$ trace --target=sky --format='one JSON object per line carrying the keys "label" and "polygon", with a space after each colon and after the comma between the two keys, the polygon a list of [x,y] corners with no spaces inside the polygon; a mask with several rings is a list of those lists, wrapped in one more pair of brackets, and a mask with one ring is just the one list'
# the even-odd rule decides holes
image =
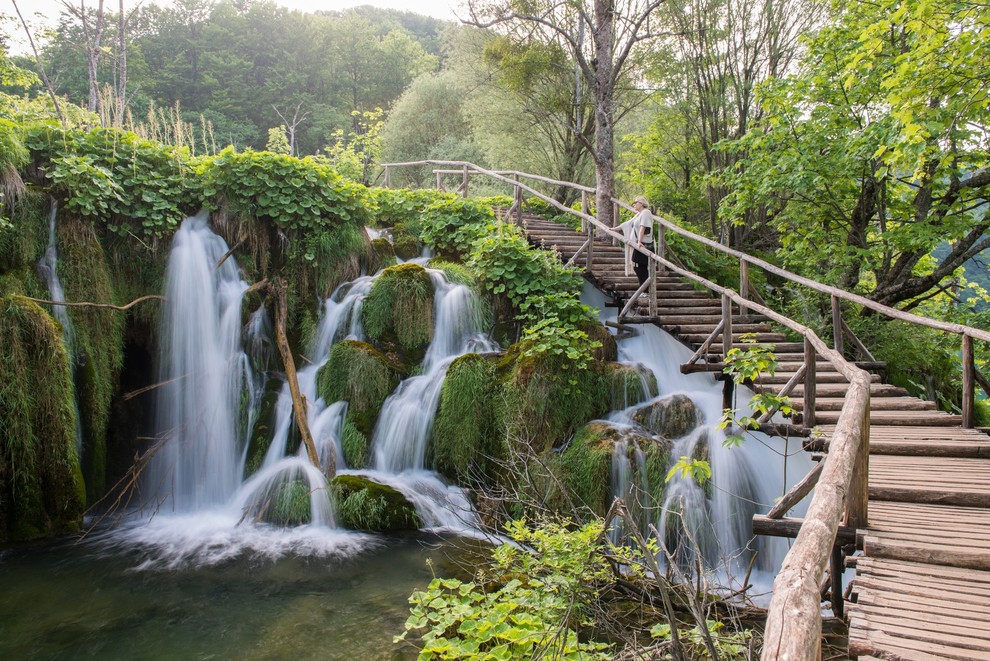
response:
{"label": "sky", "polygon": [[[279,4],[289,8],[302,11],[337,10],[364,5],[408,11],[448,20],[457,20],[456,12],[466,17],[466,12],[463,8],[465,0],[274,0]],[[61,4],[58,0],[17,0],[17,4],[24,16],[35,31],[40,27],[53,24],[59,15]],[[28,48],[19,23],[9,22],[4,26],[11,37],[10,48],[13,53],[22,54],[27,53]],[[16,17],[12,0],[0,0],[0,13]],[[119,4],[119,0],[105,0],[105,6],[115,12]],[[125,9],[135,6],[138,0],[125,0]],[[145,0],[145,3],[169,4],[169,0]],[[87,5],[95,6],[99,0],[86,0]],[[79,0],[69,0],[74,4],[78,4]]]}

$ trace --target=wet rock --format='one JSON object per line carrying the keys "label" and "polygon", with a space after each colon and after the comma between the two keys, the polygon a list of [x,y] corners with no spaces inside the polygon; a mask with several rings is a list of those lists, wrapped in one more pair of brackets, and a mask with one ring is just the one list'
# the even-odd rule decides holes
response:
{"label": "wet rock", "polygon": [[697,428],[703,421],[702,413],[695,404],[688,396],[681,394],[676,394],[658,400],[637,410],[633,417],[636,422],[653,433],[669,439],[680,438]]}
{"label": "wet rock", "polygon": [[405,496],[392,487],[380,484],[360,475],[338,475],[331,481],[330,488],[334,502],[338,525],[349,529],[378,532],[386,532],[418,529],[421,525],[420,518],[414,507]]}

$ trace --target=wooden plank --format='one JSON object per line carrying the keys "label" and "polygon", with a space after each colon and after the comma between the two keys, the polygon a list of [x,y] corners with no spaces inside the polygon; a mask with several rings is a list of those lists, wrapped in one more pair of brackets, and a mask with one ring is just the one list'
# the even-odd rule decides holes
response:
{"label": "wooden plank", "polygon": [[986,572],[964,569],[923,565],[903,561],[862,557],[860,561],[861,568],[865,571],[879,574],[884,573],[895,572],[899,576],[903,574],[913,574],[925,578],[935,578],[947,580],[960,580],[972,584],[990,584],[990,573]]}
{"label": "wooden plank", "polygon": [[945,545],[923,543],[919,540],[900,540],[871,535],[864,538],[863,551],[872,557],[885,557],[931,564],[946,565],[976,569],[990,570],[990,549],[976,547],[968,549],[957,543],[961,540],[945,540]]}
{"label": "wooden plank", "polygon": [[924,643],[970,651],[974,653],[981,652],[985,655],[990,651],[990,642],[983,636],[974,635],[975,631],[956,626],[946,625],[935,627],[913,626],[911,621],[903,617],[903,613],[885,614],[881,611],[868,613],[868,617],[863,617],[868,612],[864,609],[857,609],[857,616],[862,618],[868,625],[858,627],[873,631],[881,631],[886,634],[917,643]]}

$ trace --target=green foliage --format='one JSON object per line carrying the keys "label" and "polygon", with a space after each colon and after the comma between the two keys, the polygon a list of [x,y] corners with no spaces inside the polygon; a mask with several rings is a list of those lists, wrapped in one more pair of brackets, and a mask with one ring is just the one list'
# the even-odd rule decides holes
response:
{"label": "green foliage", "polygon": [[430,189],[406,189],[372,188],[368,191],[369,201],[373,206],[372,216],[377,227],[397,227],[401,225],[417,231],[422,222],[422,217],[432,205],[455,201],[458,196]]}
{"label": "green foliage", "polygon": [[389,486],[379,484],[359,475],[338,475],[331,481],[330,489],[339,523],[345,528],[378,532],[384,532],[419,529],[421,523],[420,518],[412,504],[400,492]]}
{"label": "green foliage", "polygon": [[440,401],[433,429],[430,449],[434,469],[462,485],[493,484],[498,465],[506,453],[504,432],[499,425],[501,399],[494,360],[477,354],[467,354],[454,361],[448,369],[442,388]]}
{"label": "green foliage", "polygon": [[342,176],[366,184],[370,183],[370,176],[374,165],[380,158],[382,146],[381,134],[384,112],[381,107],[362,112],[354,109],[351,114],[357,129],[345,133],[344,129],[338,129],[331,134],[332,144],[327,146],[326,152],[332,164]]}
{"label": "green foliage", "polygon": [[[756,344],[757,338],[754,334],[744,334],[741,341],[747,345],[746,349],[733,348],[726,354],[724,372],[730,375],[736,385],[747,383],[758,383],[762,374],[772,376],[777,370],[777,361],[773,346]],[[740,415],[736,409],[726,409],[718,425],[718,429],[728,429],[735,426],[745,430],[759,429],[758,418],[765,414],[772,414],[776,412],[786,415],[791,415],[794,411],[790,404],[790,398],[770,392],[762,392],[754,395],[749,401],[749,408],[753,410],[753,415]],[[745,438],[739,433],[728,433],[723,443],[727,448],[739,445]]]}
{"label": "green foliage", "polygon": [[[731,631],[725,631],[725,623],[720,621],[707,620],[705,625],[711,640],[720,659],[728,661],[744,661],[749,658],[750,641],[753,635],[749,630]],[[697,625],[685,631],[679,632],[682,648],[687,658],[701,660],[710,658],[703,631]],[[665,641],[671,637],[671,626],[667,623],[659,623],[651,628],[651,636]]]}
{"label": "green foliage", "polygon": [[[271,221],[284,230],[313,230],[345,224],[364,225],[368,219],[362,186],[341,177],[323,157],[294,158],[290,156],[249,150],[238,152],[228,147],[214,157],[200,160],[197,167],[203,199],[214,202],[221,201],[237,213],[264,221]],[[316,253],[307,253],[302,256],[308,261],[316,260]]]}
{"label": "green foliage", "polygon": [[367,466],[369,457],[369,441],[367,436],[358,429],[354,422],[348,419],[345,422],[342,434],[341,444],[344,460],[347,466],[353,468],[362,468]]}
{"label": "green foliage", "polygon": [[387,269],[377,277],[362,307],[362,319],[365,331],[372,341],[396,344],[409,360],[410,364],[416,363],[432,339],[433,323],[433,305],[434,291],[429,275],[423,267],[415,264],[402,264]]}
{"label": "green foliage", "polygon": [[311,502],[311,495],[308,484],[302,480],[279,483],[271,497],[265,519],[273,523],[286,526],[296,526],[308,524],[312,519]]}
{"label": "green foliage", "polygon": [[[318,394],[327,402],[348,401],[347,419],[353,426],[355,431],[363,435],[367,440],[370,436],[384,401],[399,383],[399,373],[396,367],[374,347],[366,343],[353,340],[344,340],[335,344],[331,350],[327,362],[320,370],[317,376]],[[359,466],[361,463],[353,463],[347,458],[348,466]],[[361,453],[356,452],[353,458],[358,460]]]}
{"label": "green foliage", "polygon": [[286,155],[290,155],[291,151],[284,123],[278,127],[273,127],[268,130],[268,139],[265,147],[265,151],[275,154]]}
{"label": "green foliage", "polygon": [[491,209],[470,200],[456,197],[438,200],[426,208],[423,213],[423,225],[419,236],[425,243],[444,255],[462,256],[468,253],[475,241],[495,228],[494,218]]}
{"label": "green foliage", "polygon": [[608,659],[609,644],[579,640],[577,632],[586,622],[583,610],[597,595],[597,585],[609,579],[610,569],[604,557],[595,551],[603,532],[601,521],[571,529],[564,523],[550,523],[535,529],[527,528],[525,520],[508,523],[507,532],[518,544],[502,544],[493,550],[494,565],[490,571],[480,571],[474,581],[465,582],[455,579],[434,579],[425,591],[417,591],[409,598],[412,607],[403,632],[395,641],[405,641],[410,634],[416,635],[421,646],[419,659],[527,659],[549,654],[558,659]]}
{"label": "green foliage", "polygon": [[25,269],[33,269],[34,265],[46,250],[48,236],[47,215],[48,200],[43,195],[29,190],[19,197],[17,203],[9,207],[9,225],[0,225],[0,273]]}
{"label": "green foliage", "polygon": [[666,475],[665,480],[668,483],[675,478],[679,472],[684,479],[692,479],[700,485],[704,485],[712,476],[712,471],[708,462],[703,460],[695,459],[682,455],[679,459],[669,470]]}
{"label": "green foliage", "polygon": [[0,298],[0,404],[0,533],[0,540],[28,540],[78,530],[85,502],[85,488],[75,448],[75,416],[70,369],[59,326],[41,307],[14,294]]}
{"label": "green foliage", "polygon": [[64,132],[48,128],[30,130],[27,144],[64,200],[63,209],[121,236],[135,235],[142,240],[150,240],[170,235],[184,216],[199,206],[201,199],[192,178],[188,151],[141,139],[136,134],[110,129],[95,129],[88,132],[72,131]]}

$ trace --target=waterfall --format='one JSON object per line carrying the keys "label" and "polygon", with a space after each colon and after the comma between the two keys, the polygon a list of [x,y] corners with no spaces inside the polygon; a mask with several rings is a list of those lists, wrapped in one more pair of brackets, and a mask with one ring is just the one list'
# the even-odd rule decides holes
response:
{"label": "waterfall", "polygon": [[[66,302],[63,286],[57,272],[58,256],[56,244],[56,222],[58,206],[57,202],[53,200],[49,216],[49,238],[46,250],[42,257],[37,264],[37,268],[40,278],[46,282],[52,302]],[[76,353],[74,328],[66,306],[60,305],[53,305],[50,312],[61,324],[63,342],[66,348],[73,384],[75,390],[75,361]],[[78,458],[82,459],[83,445],[81,418],[78,402],[78,397],[73,397],[73,403],[75,410],[75,446]]]}
{"label": "waterfall", "polygon": [[189,512],[228,502],[241,481],[246,419],[240,414],[242,392],[254,389],[248,357],[241,348],[241,302],[248,285],[240,277],[236,261],[229,257],[218,269],[215,264],[229,251],[226,243],[209,229],[205,211],[184,221],[175,236],[167,268],[158,379],[163,385],[157,390],[156,421],[160,445],[149,467],[156,500],[175,512]]}
{"label": "waterfall", "polygon": [[484,317],[479,299],[469,287],[448,282],[441,271],[429,270],[434,289],[434,336],[425,355],[423,367],[424,374],[406,379],[385,402],[373,433],[372,443],[374,466],[376,470],[387,473],[423,470],[425,463],[426,451],[447,369],[458,356],[473,352],[481,353],[496,350],[496,345],[483,333],[482,324]]}

